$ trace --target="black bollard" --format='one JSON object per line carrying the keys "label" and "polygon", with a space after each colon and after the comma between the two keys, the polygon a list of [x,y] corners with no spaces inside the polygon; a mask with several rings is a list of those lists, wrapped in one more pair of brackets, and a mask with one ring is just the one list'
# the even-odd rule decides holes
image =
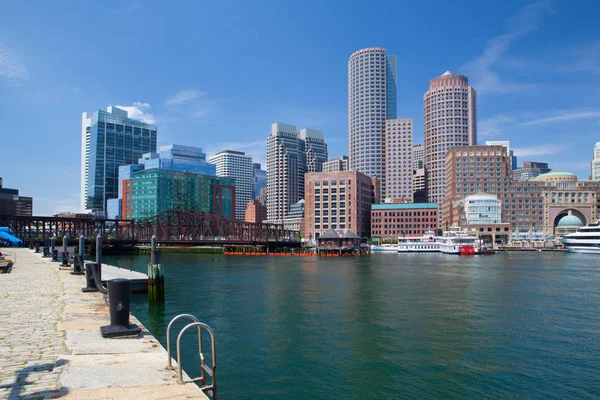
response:
{"label": "black bollard", "polygon": [[61,263],[60,267],[64,267],[64,266],[68,267],[69,265],[69,253],[63,251],[61,254]]}
{"label": "black bollard", "polygon": [[70,273],[74,275],[80,275],[85,273],[81,269],[84,263],[85,247],[85,239],[83,235],[81,235],[79,239],[79,255],[75,255],[74,257],[73,264],[73,271]]}
{"label": "black bollard", "polygon": [[[56,241],[56,237],[54,235],[50,240],[50,251],[51,261],[58,261],[57,255],[57,251],[55,250]],[[56,251],[56,253],[54,252]]]}
{"label": "black bollard", "polygon": [[42,257],[49,257],[50,255],[50,248],[48,246],[44,246],[43,249],[43,253]]}
{"label": "black bollard", "polygon": [[58,250],[54,249],[53,251],[52,249],[51,260],[51,261],[58,262]]}
{"label": "black bollard", "polygon": [[98,289],[96,287],[93,276],[93,269],[96,268],[96,263],[90,263],[85,263],[86,286],[87,287],[83,288],[82,287],[82,292],[98,292]]}
{"label": "black bollard", "polygon": [[36,242],[35,245],[35,253],[40,253],[40,248],[39,243]]}
{"label": "black bollard", "polygon": [[32,250],[34,249],[33,241],[29,241],[29,249]]}
{"label": "black bollard", "polygon": [[127,279],[118,278],[108,281],[108,292],[110,316],[110,325],[100,327],[102,337],[107,338],[135,335],[136,336],[142,331],[137,325],[129,323],[130,303],[131,285],[131,281]]}

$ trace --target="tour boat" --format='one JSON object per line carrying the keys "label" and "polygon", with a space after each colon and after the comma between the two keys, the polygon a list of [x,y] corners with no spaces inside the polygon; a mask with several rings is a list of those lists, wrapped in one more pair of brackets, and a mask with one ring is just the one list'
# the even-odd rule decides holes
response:
{"label": "tour boat", "polygon": [[417,237],[398,237],[398,243],[397,250],[399,253],[440,252],[439,244],[436,240],[433,232],[426,232],[425,236]]}
{"label": "tour boat", "polygon": [[381,245],[371,245],[371,251],[374,252],[397,252],[397,246],[393,244],[383,244]]}
{"label": "tour boat", "polygon": [[566,235],[561,240],[564,246],[569,252],[582,253],[600,253],[600,225],[597,223],[580,227],[577,232]]}
{"label": "tour boat", "polygon": [[441,253],[449,254],[472,255],[479,253],[479,244],[480,246],[479,238],[475,236],[471,236],[466,233],[455,228],[451,228],[450,230],[444,233],[444,236],[438,239],[439,243],[439,248]]}

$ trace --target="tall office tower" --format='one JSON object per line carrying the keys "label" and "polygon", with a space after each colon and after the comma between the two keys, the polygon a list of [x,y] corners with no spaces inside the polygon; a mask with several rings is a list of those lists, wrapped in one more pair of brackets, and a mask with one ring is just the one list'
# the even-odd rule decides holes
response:
{"label": "tall office tower", "polygon": [[303,129],[299,135],[296,126],[280,123],[274,123],[271,127],[271,134],[267,141],[267,198],[268,220],[273,223],[282,224],[288,213],[291,205],[304,198],[304,174],[310,169],[321,171],[323,162],[327,160],[327,146],[322,132],[310,129]]}
{"label": "tall office tower", "polygon": [[594,181],[600,181],[600,142],[597,142],[594,147],[594,158],[591,164],[591,179]]}
{"label": "tall office tower", "polygon": [[350,56],[348,64],[348,114],[349,150],[350,170],[355,170],[382,181],[384,173],[384,135],[385,119],[397,119],[396,90],[396,56],[386,56],[386,50],[382,48],[366,48],[355,52]]}
{"label": "tall office tower", "polygon": [[450,148],[460,146],[475,145],[477,141],[477,113],[476,92],[468,83],[467,77],[447,71],[442,75],[431,80],[429,84],[429,89],[424,95],[424,127],[425,149],[425,166],[427,177],[427,193],[429,202],[441,204],[444,198],[446,182],[445,157]]}
{"label": "tall office tower", "polygon": [[413,146],[413,119],[389,119],[385,121],[384,142],[385,158],[383,187],[382,191],[387,199],[400,199],[406,202],[413,202],[413,162],[412,158]]}
{"label": "tall office tower", "polygon": [[507,148],[508,153],[511,160],[511,168],[513,171],[517,169],[518,168],[517,161],[518,163],[517,156],[514,155],[514,151],[510,149],[510,141],[486,141],[485,144],[487,146],[503,146]]}
{"label": "tall office tower", "polygon": [[348,162],[348,156],[340,156],[340,157],[333,159],[328,160],[327,162],[323,163],[323,172],[335,172],[346,171],[349,169]]}
{"label": "tall office tower", "polygon": [[425,164],[425,156],[424,149],[425,149],[423,144],[416,144],[414,145],[413,146],[413,170],[415,171],[419,169],[424,168]]}
{"label": "tall office tower", "polygon": [[252,158],[243,152],[227,150],[218,153],[209,158],[209,163],[216,164],[216,174],[220,177],[229,177],[235,179],[235,218],[239,220],[245,220],[245,212],[248,202],[253,199],[253,177]]}
{"label": "tall office tower", "polygon": [[323,132],[312,129],[302,129],[299,134],[299,138],[303,147],[303,153],[305,153],[306,172],[310,173],[315,172],[322,172],[323,163],[327,161],[328,157],[327,145],[324,138]]}
{"label": "tall office tower", "polygon": [[253,163],[253,199],[258,199],[256,198],[260,196],[261,188],[266,187],[267,183],[267,175],[266,170],[261,170],[261,163]]}
{"label": "tall office tower", "polygon": [[157,127],[152,125],[128,118],[128,112],[119,108],[109,106],[106,111],[101,110],[91,113],[85,111],[82,115],[81,179],[81,208],[106,215],[106,200],[118,197],[118,170],[120,166],[134,164],[144,153],[156,152],[157,134]]}
{"label": "tall office tower", "polygon": [[516,181],[530,181],[534,179],[538,176],[552,171],[552,169],[548,167],[548,163],[542,162],[538,162],[524,161],[522,167],[518,168],[513,171],[513,179]]}

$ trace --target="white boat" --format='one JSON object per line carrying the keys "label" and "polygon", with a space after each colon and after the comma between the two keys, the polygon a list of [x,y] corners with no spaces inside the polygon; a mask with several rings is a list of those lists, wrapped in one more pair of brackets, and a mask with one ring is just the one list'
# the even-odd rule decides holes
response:
{"label": "white boat", "polygon": [[440,252],[439,243],[433,232],[426,232],[425,236],[417,237],[399,237],[398,240],[397,251],[400,253],[409,253],[432,252]]}
{"label": "white boat", "polygon": [[393,244],[383,244],[381,245],[371,245],[371,251],[374,252],[397,252],[397,246]]}
{"label": "white boat", "polygon": [[443,237],[438,238],[440,251],[441,253],[450,254],[463,254],[467,255],[479,253],[480,242],[478,237],[469,235],[465,232],[461,231],[456,228],[451,228],[449,231],[445,232]]}
{"label": "white boat", "polygon": [[597,223],[580,227],[577,232],[566,235],[561,240],[566,249],[570,252],[581,253],[600,253],[600,225]]}

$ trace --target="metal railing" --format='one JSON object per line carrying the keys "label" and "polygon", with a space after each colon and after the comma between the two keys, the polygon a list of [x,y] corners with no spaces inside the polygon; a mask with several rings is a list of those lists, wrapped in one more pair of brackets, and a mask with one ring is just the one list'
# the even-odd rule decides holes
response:
{"label": "metal railing", "polygon": [[[217,389],[216,382],[216,352],[214,332],[209,326],[201,322],[194,316],[190,314],[182,314],[173,318],[168,325],[166,334],[167,338],[168,364],[168,369],[174,369],[172,362],[170,336],[170,331],[174,321],[184,318],[194,321],[183,328],[177,337],[176,345],[178,372],[178,383],[183,384],[183,370],[181,356],[181,339],[187,330],[196,327],[197,329],[200,364],[200,376],[196,378],[192,378],[192,382],[201,382],[200,388],[203,392],[211,396],[213,400],[216,400]],[[208,330],[211,338],[211,366],[209,367],[205,362],[205,358],[202,349],[202,329]],[[207,382],[207,376],[211,376],[211,381],[210,386]]]}

